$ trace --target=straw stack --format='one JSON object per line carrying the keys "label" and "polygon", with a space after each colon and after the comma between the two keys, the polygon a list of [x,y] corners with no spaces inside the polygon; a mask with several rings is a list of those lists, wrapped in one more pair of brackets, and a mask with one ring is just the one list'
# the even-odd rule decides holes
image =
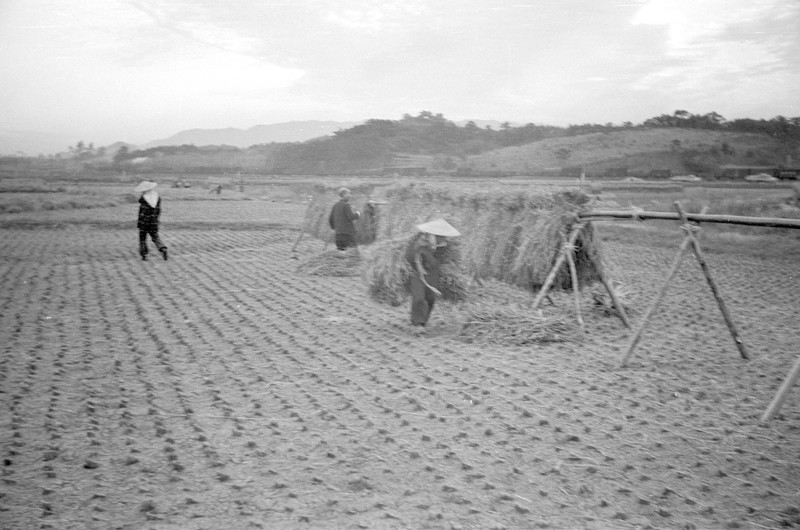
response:
{"label": "straw stack", "polygon": [[[334,205],[339,199],[337,192],[341,186],[332,186],[316,185],[304,217],[303,226],[304,233],[323,241],[333,243],[335,235],[329,224],[329,216]],[[356,236],[356,243],[360,245],[367,245],[375,241],[378,228],[378,210],[369,202],[375,185],[352,184],[344,186],[351,190],[351,197],[350,202],[353,208],[361,212],[361,218],[355,222]]]}
{"label": "straw stack", "polygon": [[[462,232],[460,251],[463,270],[470,278],[497,279],[530,291],[541,287],[552,267],[572,226],[577,222],[577,215],[586,205],[588,197],[575,189],[550,187],[546,190],[508,193],[486,191],[466,193],[450,187],[423,184],[406,184],[392,187],[386,191],[387,205],[383,207],[377,238],[382,239],[414,231],[415,225],[439,217],[443,218]],[[600,278],[594,263],[595,247],[593,230],[587,226],[576,243],[576,262],[579,286],[591,285]],[[557,277],[553,289],[566,289],[573,287],[569,272],[564,267]]]}

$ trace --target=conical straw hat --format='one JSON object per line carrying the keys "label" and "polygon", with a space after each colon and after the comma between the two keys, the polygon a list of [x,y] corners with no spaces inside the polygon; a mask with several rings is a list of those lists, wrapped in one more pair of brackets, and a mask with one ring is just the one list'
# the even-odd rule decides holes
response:
{"label": "conical straw hat", "polygon": [[154,182],[148,181],[143,181],[133,190],[137,193],[141,193],[155,188],[158,184]]}
{"label": "conical straw hat", "polygon": [[452,237],[456,237],[461,235],[459,231],[442,219],[438,219],[417,225],[417,229],[423,232],[439,236]]}

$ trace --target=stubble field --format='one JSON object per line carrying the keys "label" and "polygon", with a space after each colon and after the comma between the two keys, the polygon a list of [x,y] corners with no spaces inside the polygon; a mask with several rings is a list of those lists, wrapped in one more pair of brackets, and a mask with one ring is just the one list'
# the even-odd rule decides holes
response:
{"label": "stubble field", "polygon": [[[407,307],[393,308],[370,302],[361,278],[309,276],[297,272],[297,265],[323,250],[319,241],[303,241],[294,260],[291,253],[304,205],[251,201],[166,201],[161,235],[170,248],[169,262],[155,252],[143,263],[136,254],[135,203],[87,211],[39,212],[0,215],[2,242],[0,312],[0,449],[3,461],[0,488],[0,525],[4,528],[664,528],[776,528],[800,526],[800,389],[795,389],[777,417],[764,425],[759,420],[799,353],[797,239],[784,238],[785,251],[759,255],[731,246],[706,256],[752,357],[742,361],[697,264],[688,256],[628,367],[616,367],[631,334],[618,319],[593,309],[590,296],[582,297],[587,333],[579,340],[516,347],[464,341],[459,333],[466,317],[457,307],[437,307],[427,336],[413,336],[407,324]],[[599,226],[610,274],[635,292],[631,317],[635,325],[655,294],[678,245],[656,245]],[[543,313],[571,308],[570,294],[555,294]]]}

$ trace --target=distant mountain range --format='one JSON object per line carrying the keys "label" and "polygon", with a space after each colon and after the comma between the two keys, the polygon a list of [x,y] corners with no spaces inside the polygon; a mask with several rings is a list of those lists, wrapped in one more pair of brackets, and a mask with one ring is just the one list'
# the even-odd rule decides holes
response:
{"label": "distant mountain range", "polygon": [[[197,146],[222,145],[244,148],[259,144],[294,142],[301,142],[320,137],[329,136],[338,130],[345,130],[364,122],[357,121],[327,121],[305,120],[254,126],[248,129],[227,128],[221,129],[193,129],[181,131],[169,137],[137,145],[126,143],[116,142],[106,147],[107,152],[112,153],[125,144],[130,150],[170,145],[193,145]],[[76,144],[77,140],[58,133],[46,133],[16,130],[12,131],[0,129],[0,155],[8,155],[23,154],[27,156],[35,156],[39,154],[51,154],[67,152],[69,147]],[[497,129],[502,122],[494,120],[471,120],[479,127],[484,128],[488,126]],[[454,122],[460,126],[465,125],[469,120]],[[85,143],[95,143],[95,147],[101,147],[87,137]],[[512,127],[520,124],[512,123]]]}
{"label": "distant mountain range", "polygon": [[265,144],[275,142],[300,142],[319,137],[331,135],[336,131],[350,128],[362,122],[308,121],[296,121],[264,125],[257,125],[245,130],[235,128],[213,129],[196,129],[184,130],[164,139],[154,140],[136,147],[143,148],[172,145],[185,145],[189,144],[198,146],[213,145],[225,145],[244,148],[259,144]]}

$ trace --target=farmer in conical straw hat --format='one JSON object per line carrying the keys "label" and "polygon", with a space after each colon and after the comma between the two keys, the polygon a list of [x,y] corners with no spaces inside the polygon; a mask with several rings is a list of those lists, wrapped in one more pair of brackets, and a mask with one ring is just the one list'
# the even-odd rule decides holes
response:
{"label": "farmer in conical straw hat", "polygon": [[139,230],[139,249],[142,260],[147,260],[148,248],[146,240],[148,233],[153,243],[161,253],[164,260],[168,260],[167,248],[161,240],[158,233],[159,227],[161,208],[161,199],[155,189],[158,184],[150,181],[143,181],[133,190],[137,193],[141,193],[139,200],[140,205],[139,209],[137,226]]}
{"label": "farmer in conical straw hat", "polygon": [[419,326],[421,331],[427,323],[436,301],[437,297],[441,297],[441,254],[447,244],[447,238],[461,236],[460,232],[443,219],[437,219],[416,226],[419,232],[406,253],[406,258],[413,269],[409,280],[409,289],[412,297],[411,308],[411,323],[415,326]]}

